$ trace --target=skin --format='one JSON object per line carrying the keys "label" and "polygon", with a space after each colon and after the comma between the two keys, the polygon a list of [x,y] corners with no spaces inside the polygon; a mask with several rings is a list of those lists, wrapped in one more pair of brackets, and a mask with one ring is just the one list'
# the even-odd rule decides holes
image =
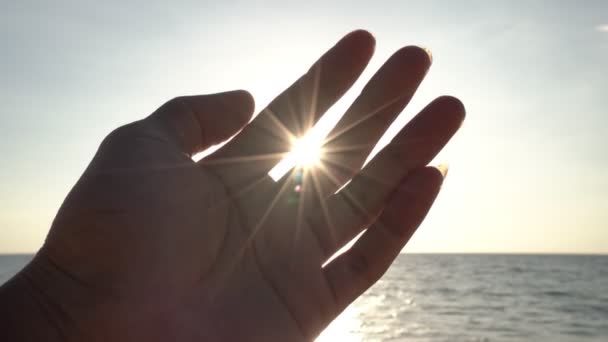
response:
{"label": "skin", "polygon": [[[92,161],[59,210],[43,247],[26,268],[0,289],[0,321],[7,326],[0,333],[13,341],[312,341],[340,312],[382,276],[426,215],[443,182],[442,170],[426,166],[459,128],[464,118],[464,106],[454,97],[440,97],[427,106],[361,171],[362,163],[384,131],[407,104],[432,63],[429,54],[417,47],[406,47],[396,52],[376,73],[326,140],[322,164],[299,175],[295,170],[275,183],[267,174],[291,147],[291,140],[305,131],[354,84],[374,52],[374,39],[367,31],[354,31],[325,53],[305,74],[250,121],[254,107],[252,96],[243,91],[175,98],[144,119],[119,128],[106,137]],[[191,155],[237,135],[216,152],[196,163]],[[337,250],[364,230],[359,240],[344,253],[325,264]],[[335,192],[352,178],[347,187]]]}

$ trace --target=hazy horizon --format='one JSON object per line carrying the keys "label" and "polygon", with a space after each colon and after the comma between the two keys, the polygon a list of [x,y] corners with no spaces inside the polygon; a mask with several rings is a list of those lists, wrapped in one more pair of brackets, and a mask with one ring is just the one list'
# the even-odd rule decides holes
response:
{"label": "hazy horizon", "polygon": [[291,4],[275,1],[226,1],[220,2],[176,1],[167,6],[153,1],[59,1],[55,2],[23,1],[0,5],[0,38],[4,45],[0,60],[0,184],[0,254],[18,252],[29,254],[39,249],[61,202],[89,162],[104,136],[118,126],[144,117],[167,100],[178,95],[210,93],[243,88],[254,94],[258,111],[309,67],[314,60],[349,30],[368,29],[377,39],[376,53],[366,71],[350,92],[328,114],[340,115],[383,61],[400,46],[416,44],[431,49],[435,61],[413,101],[388,131],[380,146],[430,100],[445,93],[461,98],[467,109],[467,121],[452,142],[432,163],[450,163],[449,175],[434,208],[406,248],[405,252],[553,254],[608,254],[608,96],[608,1],[593,0],[582,5],[566,1],[410,1],[337,1],[329,3],[316,0]]}

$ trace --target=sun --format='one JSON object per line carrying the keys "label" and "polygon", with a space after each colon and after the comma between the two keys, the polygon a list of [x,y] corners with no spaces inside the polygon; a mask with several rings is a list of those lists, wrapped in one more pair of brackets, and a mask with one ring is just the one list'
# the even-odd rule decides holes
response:
{"label": "sun", "polygon": [[324,141],[313,134],[308,134],[299,138],[295,138],[292,143],[292,150],[268,173],[273,180],[277,181],[283,177],[288,171],[294,167],[311,168],[320,164],[321,159],[323,152],[322,145]]}
{"label": "sun", "polygon": [[308,135],[294,141],[293,146],[291,153],[295,165],[303,167],[311,167],[318,164],[320,160],[322,152],[322,149],[319,142],[315,141],[312,135]]}

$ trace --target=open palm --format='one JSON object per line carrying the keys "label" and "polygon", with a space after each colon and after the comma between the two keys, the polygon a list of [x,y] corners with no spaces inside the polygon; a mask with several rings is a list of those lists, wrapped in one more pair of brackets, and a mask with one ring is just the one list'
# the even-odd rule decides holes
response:
{"label": "open palm", "polygon": [[[408,103],[432,63],[428,54],[418,47],[405,47],[394,54],[378,71],[326,139],[321,165],[303,171],[298,168],[275,183],[267,174],[290,149],[293,138],[301,135],[354,84],[374,52],[374,39],[365,31],[354,31],[323,55],[301,78],[277,97],[248,125],[254,106],[251,96],[243,91],[172,99],[147,118],[119,128],[106,138],[88,168],[66,199],[55,220],[44,246],[28,269],[35,283],[54,281],[58,286],[39,286],[59,318],[54,324],[68,340],[91,341],[304,341],[313,339],[346,307],[382,275],[421,222],[439,190],[443,177],[439,169],[425,167],[457,130],[465,116],[462,104],[453,97],[440,97],[420,112],[370,163],[360,170],[366,157],[387,127]],[[190,156],[243,130],[219,150],[196,163]],[[333,254],[367,227],[366,231],[348,251],[326,264]],[[340,192],[335,192],[352,179]]]}

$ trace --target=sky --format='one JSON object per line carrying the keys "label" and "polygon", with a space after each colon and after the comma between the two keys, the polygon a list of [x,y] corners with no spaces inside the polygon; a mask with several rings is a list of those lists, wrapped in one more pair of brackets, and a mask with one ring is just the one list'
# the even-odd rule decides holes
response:
{"label": "sky", "polygon": [[40,247],[60,203],[89,162],[101,139],[117,126],[145,117],[168,99],[179,95],[211,93],[234,89],[247,89],[255,96],[258,110],[301,74],[343,35],[357,28],[368,29],[377,39],[376,54],[360,80],[327,115],[337,119],[383,61],[401,46],[416,44],[432,50],[434,61],[430,72],[409,107],[393,123],[378,148],[433,98],[447,94],[459,97],[467,108],[467,120],[459,133],[433,163],[449,163],[450,171],[437,202],[424,223],[404,251],[411,252],[576,253],[608,253],[608,29],[608,1],[588,0],[584,6],[572,1],[380,1],[216,1],[175,1],[164,3],[153,1],[0,1],[0,253],[32,253]]}

